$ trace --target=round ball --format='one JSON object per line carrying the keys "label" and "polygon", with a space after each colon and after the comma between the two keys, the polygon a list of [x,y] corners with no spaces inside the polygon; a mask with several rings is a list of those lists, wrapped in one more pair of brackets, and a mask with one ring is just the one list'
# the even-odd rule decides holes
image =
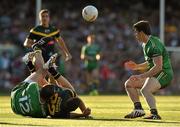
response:
{"label": "round ball", "polygon": [[86,21],[91,22],[95,21],[98,16],[98,12],[97,8],[91,5],[89,5],[85,7],[82,11],[82,15],[83,17]]}

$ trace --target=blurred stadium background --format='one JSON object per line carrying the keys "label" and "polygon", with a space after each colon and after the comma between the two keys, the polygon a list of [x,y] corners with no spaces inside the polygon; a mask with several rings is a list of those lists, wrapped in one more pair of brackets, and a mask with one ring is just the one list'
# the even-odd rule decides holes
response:
{"label": "blurred stadium background", "polygon": [[[144,19],[150,21],[152,28],[152,34],[159,36],[160,32],[160,0],[111,0],[107,1],[103,0],[42,0],[42,8],[46,8],[50,10],[51,14],[51,23],[58,27],[61,31],[61,35],[64,39],[73,57],[73,59],[65,64],[61,62],[62,72],[63,70],[63,65],[65,70],[65,75],[70,82],[72,82],[78,93],[85,94],[86,87],[84,84],[84,75],[82,69],[82,62],[80,59],[81,46],[86,43],[86,36],[90,33],[96,33],[96,42],[101,46],[103,54],[100,65],[100,82],[99,89],[100,93],[110,93],[124,94],[125,92],[123,84],[128,77],[132,72],[125,70],[123,64],[125,61],[131,59],[140,62],[144,60],[140,45],[135,40],[132,30],[132,26],[136,21]],[[24,79],[29,73],[24,63],[21,62],[21,58],[28,50],[23,47],[24,41],[29,31],[36,23],[36,0],[1,0],[0,3],[0,74],[0,91],[9,93],[9,92],[16,84]],[[171,59],[175,75],[171,86],[165,89],[160,91],[160,94],[166,94],[170,95],[179,93],[180,87],[180,54],[179,50],[180,44],[180,17],[179,12],[180,4],[180,0],[166,0],[165,7],[164,43],[167,46],[173,47],[170,52]],[[88,23],[83,20],[81,15],[81,11],[85,6],[90,4],[96,6],[99,11],[99,16],[94,23]]]}

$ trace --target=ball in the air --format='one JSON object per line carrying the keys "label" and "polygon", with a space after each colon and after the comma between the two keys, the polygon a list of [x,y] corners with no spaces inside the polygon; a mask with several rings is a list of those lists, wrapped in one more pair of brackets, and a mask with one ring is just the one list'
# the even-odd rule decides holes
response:
{"label": "ball in the air", "polygon": [[82,11],[82,16],[86,21],[91,22],[95,21],[98,16],[98,11],[96,7],[91,5],[89,5],[85,7],[84,8]]}

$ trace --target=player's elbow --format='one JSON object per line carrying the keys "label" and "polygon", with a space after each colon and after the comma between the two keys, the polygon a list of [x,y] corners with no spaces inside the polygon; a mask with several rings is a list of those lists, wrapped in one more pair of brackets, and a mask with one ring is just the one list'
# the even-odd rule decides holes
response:
{"label": "player's elbow", "polygon": [[24,45],[24,47],[30,48],[34,43],[31,39],[26,39],[23,45]]}
{"label": "player's elbow", "polygon": [[155,68],[156,72],[157,73],[161,72],[163,68],[161,67],[163,66],[157,66],[157,64]]}
{"label": "player's elbow", "polygon": [[27,42],[24,42],[23,46],[26,47],[28,47]]}
{"label": "player's elbow", "polygon": [[26,39],[23,45],[25,47],[29,47],[28,40]]}

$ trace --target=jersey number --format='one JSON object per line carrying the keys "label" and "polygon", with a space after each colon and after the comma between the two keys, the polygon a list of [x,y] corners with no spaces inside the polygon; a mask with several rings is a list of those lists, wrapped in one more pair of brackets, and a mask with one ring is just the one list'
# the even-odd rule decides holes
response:
{"label": "jersey number", "polygon": [[19,105],[21,110],[23,114],[29,113],[30,111],[30,107],[28,101],[28,97],[26,96],[24,96],[20,98],[19,101]]}
{"label": "jersey number", "polygon": [[48,108],[50,115],[54,115],[55,113],[56,106],[55,105],[57,101],[58,97],[58,94],[57,93],[49,99],[51,100],[50,103],[49,105],[48,103]]}

